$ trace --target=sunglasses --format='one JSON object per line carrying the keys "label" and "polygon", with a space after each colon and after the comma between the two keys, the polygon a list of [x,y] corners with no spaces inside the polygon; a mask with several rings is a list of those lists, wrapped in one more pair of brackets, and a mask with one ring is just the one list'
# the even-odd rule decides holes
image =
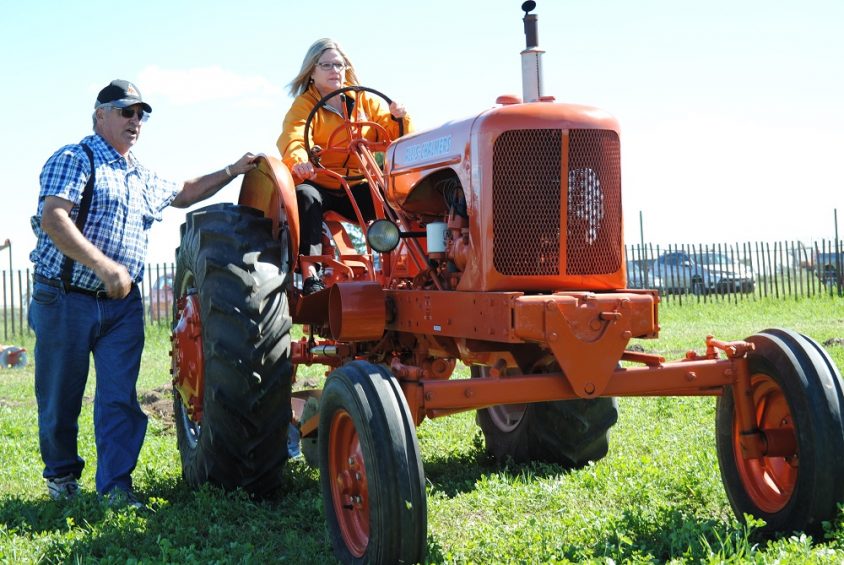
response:
{"label": "sunglasses", "polygon": [[127,107],[123,108],[113,108],[120,113],[121,117],[127,119],[131,119],[137,114],[139,121],[143,122],[147,121],[149,117],[149,113],[145,112],[142,108],[136,108]]}

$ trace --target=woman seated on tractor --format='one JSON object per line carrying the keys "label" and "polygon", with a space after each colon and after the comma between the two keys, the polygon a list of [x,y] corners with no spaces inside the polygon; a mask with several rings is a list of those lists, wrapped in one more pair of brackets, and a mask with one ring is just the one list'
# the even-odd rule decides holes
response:
{"label": "woman seated on tractor", "polygon": [[[283,161],[294,175],[301,229],[299,255],[309,257],[322,256],[322,220],[324,212],[332,210],[349,219],[356,218],[354,208],[338,178],[327,174],[319,174],[306,149],[305,128],[309,115],[323,97],[343,87],[360,85],[353,66],[339,45],[331,39],[325,38],[316,41],[307,51],[299,73],[288,86],[295,99],[284,120],[283,131],[276,142]],[[331,143],[348,141],[342,127],[346,119],[378,123],[394,139],[400,136],[399,124],[403,121],[403,132],[410,132],[410,120],[403,105],[396,102],[391,102],[387,111],[375,96],[367,96],[365,92],[347,92],[338,94],[325,101],[313,117],[309,129],[309,146],[325,148]],[[345,177],[363,218],[367,222],[376,217],[369,185],[362,176],[357,159],[341,152],[325,152],[320,159],[320,166]],[[321,278],[319,260],[300,260],[304,280],[302,293],[310,294],[325,288]],[[377,142],[378,128],[364,127],[361,134],[367,139]]]}

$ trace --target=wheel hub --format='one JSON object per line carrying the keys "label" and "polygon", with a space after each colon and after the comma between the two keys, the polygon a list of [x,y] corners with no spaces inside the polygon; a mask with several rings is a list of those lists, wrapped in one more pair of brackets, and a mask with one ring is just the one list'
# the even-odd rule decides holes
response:
{"label": "wheel hub", "polygon": [[[760,431],[772,439],[776,438],[778,449],[757,458],[736,457],[737,468],[748,494],[756,506],[766,512],[773,513],[780,511],[787,505],[791,498],[797,483],[799,468],[799,455],[796,448],[797,442],[791,413],[783,391],[773,379],[763,374],[752,375],[751,383],[755,413],[754,417]],[[735,454],[741,454],[741,431],[736,420],[733,434]]]}
{"label": "wheel hub", "polygon": [[346,411],[338,411],[331,422],[329,450],[329,469],[332,479],[331,492],[339,527],[347,547],[352,554],[358,557],[363,556],[369,543],[370,530],[368,485],[360,441],[351,416]]}
{"label": "wheel hub", "polygon": [[172,348],[172,367],[173,385],[180,396],[186,412],[193,422],[201,422],[204,390],[204,360],[202,338],[202,326],[201,322],[199,298],[197,294],[192,293],[179,298],[177,305],[178,311],[178,319],[171,336]]}

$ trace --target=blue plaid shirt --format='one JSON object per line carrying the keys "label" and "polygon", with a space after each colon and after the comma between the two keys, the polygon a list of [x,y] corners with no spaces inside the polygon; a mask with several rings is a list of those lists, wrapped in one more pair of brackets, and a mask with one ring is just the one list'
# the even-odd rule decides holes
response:
{"label": "blue plaid shirt", "polygon": [[[123,157],[101,137],[95,134],[81,140],[93,151],[96,174],[93,195],[83,235],[108,257],[125,266],[135,283],[142,280],[148,240],[148,232],[154,221],[163,219],[161,213],[173,201],[183,184],[166,180],[141,165],[130,152],[127,158]],[[29,258],[35,265],[35,273],[53,279],[60,279],[64,256],[40,227],[45,197],[55,196],[74,203],[70,216],[75,223],[84,188],[90,175],[90,161],[80,144],[64,146],[48,159],[40,175],[40,191],[36,215],[31,218],[32,228],[37,238],[37,244]],[[94,290],[103,289],[104,285],[88,267],[75,262],[70,285]]]}

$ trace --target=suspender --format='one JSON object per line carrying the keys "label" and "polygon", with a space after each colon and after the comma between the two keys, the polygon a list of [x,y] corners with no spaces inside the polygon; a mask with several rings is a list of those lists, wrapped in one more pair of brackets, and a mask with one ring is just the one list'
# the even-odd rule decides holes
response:
{"label": "suspender", "polygon": [[[86,222],[88,213],[92,199],[95,180],[95,171],[93,153],[89,146],[85,144],[81,144],[81,146],[89,158],[91,172],[84,188],[82,198],[79,207],[77,218],[75,223],[81,234]],[[65,256],[63,260],[61,279],[66,288],[71,285],[72,279],[72,273],[75,261],[69,257]]]}

